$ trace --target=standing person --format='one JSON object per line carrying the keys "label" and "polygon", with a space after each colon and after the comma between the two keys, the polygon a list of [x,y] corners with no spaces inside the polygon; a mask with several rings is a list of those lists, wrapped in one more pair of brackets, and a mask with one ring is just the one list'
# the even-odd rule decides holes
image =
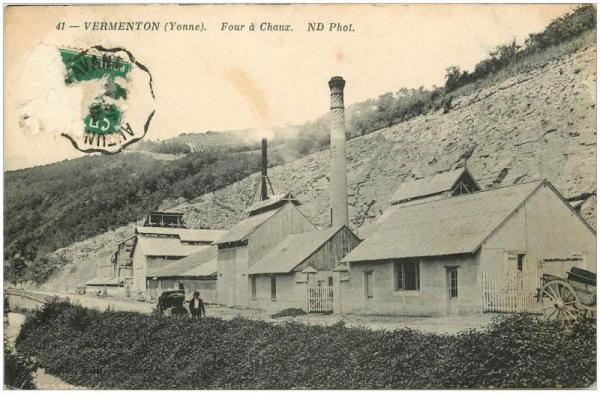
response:
{"label": "standing person", "polygon": [[189,305],[189,308],[192,315],[192,319],[198,319],[203,316],[205,316],[205,310],[203,302],[198,291],[195,291],[192,299],[188,301]]}

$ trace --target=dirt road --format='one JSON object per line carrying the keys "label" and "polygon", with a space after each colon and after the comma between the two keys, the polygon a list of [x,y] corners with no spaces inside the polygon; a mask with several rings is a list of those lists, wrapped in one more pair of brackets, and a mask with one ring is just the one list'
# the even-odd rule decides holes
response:
{"label": "dirt road", "polygon": [[[470,329],[482,329],[492,322],[497,315],[488,313],[465,316],[423,317],[393,316],[380,316],[356,314],[343,314],[337,315],[331,314],[313,313],[296,317],[271,318],[271,313],[259,310],[223,307],[214,305],[207,305],[206,310],[208,316],[221,318],[227,320],[237,317],[242,317],[276,323],[291,321],[298,322],[309,325],[332,325],[341,321],[350,327],[362,327],[374,330],[390,330],[408,328],[426,332],[453,334]],[[100,298],[95,296],[31,291],[36,294],[43,294],[47,296],[57,295],[61,297],[68,298],[74,303],[87,307],[103,310],[131,311],[145,313],[152,313],[155,307],[154,303],[141,302],[122,297],[104,297]]]}

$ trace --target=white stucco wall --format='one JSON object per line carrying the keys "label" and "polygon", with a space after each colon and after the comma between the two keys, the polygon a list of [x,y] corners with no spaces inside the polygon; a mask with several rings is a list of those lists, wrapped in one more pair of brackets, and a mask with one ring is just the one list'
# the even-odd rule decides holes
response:
{"label": "white stucco wall", "polygon": [[307,309],[306,294],[306,283],[302,283],[296,282],[296,278],[294,273],[275,275],[276,281],[276,300],[271,300],[271,277],[266,275],[256,276],[256,299],[249,299],[250,307],[265,310],[271,312],[276,312],[284,309],[291,308]]}
{"label": "white stucco wall", "polygon": [[[551,258],[571,258],[578,255],[584,258],[583,268],[596,272],[596,236],[581,220],[554,192],[550,187],[544,185],[531,196],[523,206],[510,217],[495,232],[491,234],[475,254],[420,259],[420,291],[394,291],[393,261],[353,263],[349,268],[349,281],[340,283],[342,302],[333,306],[344,312],[404,315],[428,315],[463,314],[481,311],[483,307],[482,290],[482,272],[504,275],[507,253],[525,253],[524,271],[540,268],[541,260]],[[446,266],[458,266],[458,280],[459,296],[454,300],[448,299]],[[364,271],[373,271],[373,298],[365,298]],[[536,272],[528,272],[532,277],[539,278]]]}
{"label": "white stucco wall", "polygon": [[226,248],[218,250],[217,299],[220,305],[246,307],[248,304],[248,279],[247,275],[248,267],[248,246],[239,246],[241,247]]}
{"label": "white stucco wall", "polygon": [[596,273],[596,238],[594,234],[580,219],[548,186],[543,186],[497,231],[482,245],[480,262],[482,271],[504,273],[507,252],[520,252],[525,254],[525,270],[531,270],[539,267],[542,260],[550,258],[570,258],[581,255],[584,259],[583,267]]}
{"label": "white stucco wall", "polygon": [[146,257],[141,249],[138,245],[135,250],[133,257],[133,289],[132,293],[135,294],[139,291],[146,291],[146,265]]}
{"label": "white stucco wall", "polygon": [[[419,259],[420,271],[420,291],[396,291],[393,266],[393,261],[388,261],[352,264],[349,273],[349,281],[341,283],[342,305],[341,310],[345,313],[362,313],[392,315],[421,316],[472,313],[480,310],[479,292],[474,287],[477,283],[477,268],[474,254],[431,258],[423,258]],[[453,267],[458,267],[458,297],[449,299],[446,266]],[[365,293],[364,273],[372,270],[373,278],[373,298],[367,298]]]}

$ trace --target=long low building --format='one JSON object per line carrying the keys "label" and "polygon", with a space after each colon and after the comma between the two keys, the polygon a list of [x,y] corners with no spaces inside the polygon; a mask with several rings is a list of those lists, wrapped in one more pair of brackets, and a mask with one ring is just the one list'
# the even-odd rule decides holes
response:
{"label": "long low building", "polygon": [[153,273],[171,263],[182,259],[206,248],[214,241],[222,236],[226,231],[222,230],[202,229],[189,229],[184,226],[183,213],[154,212],[149,214],[143,226],[135,227],[136,238],[131,251],[131,258],[133,274],[132,287],[136,294],[152,298],[147,292],[147,281],[148,275]]}
{"label": "long low building", "polygon": [[[110,265],[98,269],[98,276],[117,280],[118,287],[113,293],[128,296],[134,296],[139,299],[146,299],[155,297],[155,290],[151,294],[147,294],[147,281],[148,275],[152,275],[157,271],[174,262],[185,258],[210,246],[214,240],[222,236],[227,231],[208,229],[194,229],[186,227],[183,221],[183,213],[154,211],[148,214],[145,219],[144,224],[136,227],[133,235],[117,243],[117,247],[110,259]],[[182,274],[177,274],[177,276],[189,276]]]}
{"label": "long low building", "polygon": [[147,277],[147,290],[148,294],[158,297],[162,291],[176,289],[185,290],[186,296],[190,296],[197,290],[205,303],[217,303],[216,298],[217,262],[217,247],[210,247],[205,247],[198,251],[182,259],[170,263],[162,267],[155,268],[149,271]]}
{"label": "long low building", "polygon": [[168,237],[151,237],[143,235],[138,235],[133,251],[132,259],[133,265],[133,287],[136,292],[145,294],[147,287],[146,280],[148,275],[165,266],[206,248],[206,246],[200,245],[190,245],[182,243],[178,238]]}
{"label": "long low building", "polygon": [[335,307],[342,312],[415,316],[477,313],[489,311],[503,312],[537,310],[535,298],[542,273],[548,273],[562,278],[573,265],[594,272],[596,268],[596,237],[594,229],[569,205],[555,188],[546,180],[423,201],[416,201],[392,208],[389,214],[361,244],[342,260],[348,263],[348,274],[340,284],[342,299]]}
{"label": "long low building", "polygon": [[[270,202],[265,208],[254,207],[252,214],[234,226],[222,237],[214,242],[218,247],[218,278],[217,283],[219,303],[231,307],[248,307],[250,303],[250,296],[249,292],[250,284],[248,273],[252,266],[266,254],[273,247],[288,235],[317,230],[314,225],[298,208],[295,202],[286,198],[278,201],[279,207]],[[288,195],[281,195],[280,197],[291,197]]]}
{"label": "long low building", "polygon": [[86,288],[85,291],[86,294],[98,294],[115,295],[119,295],[119,292],[122,286],[119,282],[117,278],[105,277],[96,277],[84,283]]}
{"label": "long low building", "polygon": [[[331,228],[289,235],[274,247],[262,258],[249,268],[250,282],[250,307],[272,311],[290,308],[298,308],[308,311],[325,311],[332,310],[333,300],[333,285],[334,275],[332,271],[343,257],[360,243],[360,239],[346,226]],[[310,297],[318,294],[320,299],[311,301]]]}

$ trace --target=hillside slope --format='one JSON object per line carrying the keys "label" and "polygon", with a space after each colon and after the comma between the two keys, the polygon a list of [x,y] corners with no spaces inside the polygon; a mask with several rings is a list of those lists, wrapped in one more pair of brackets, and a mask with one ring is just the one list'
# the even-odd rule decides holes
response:
{"label": "hillside slope", "polygon": [[[521,73],[486,88],[455,99],[449,111],[432,113],[350,140],[347,147],[351,226],[360,232],[386,209],[389,198],[400,183],[458,167],[466,163],[475,177],[484,187],[501,186],[546,178],[567,198],[585,199],[583,210],[585,218],[595,227],[596,203],[596,87],[596,43],[591,43],[573,53],[555,59],[532,71]],[[328,151],[321,151],[284,165],[271,168],[269,174],[276,192],[291,191],[302,201],[304,213],[317,224],[326,225],[329,220],[329,206]],[[258,173],[219,190],[196,198],[174,208],[185,212],[188,225],[217,228],[228,228],[243,217],[243,210],[250,205],[258,187]],[[54,278],[49,285],[53,287],[72,285],[94,274],[96,264],[107,260],[108,248],[104,246],[133,231],[131,225],[56,251],[51,257],[68,264],[63,273]]]}
{"label": "hillside slope", "polygon": [[[387,200],[400,183],[458,167],[466,162],[470,170],[484,187],[501,186],[545,178],[552,182],[566,198],[586,197],[585,210],[588,221],[595,225],[596,85],[596,46],[590,45],[570,55],[556,59],[533,71],[520,74],[487,88],[456,99],[448,113],[439,112],[422,116],[349,141],[347,148],[351,224],[355,229],[372,222],[387,206]],[[276,190],[294,192],[304,204],[303,209],[310,218],[322,225],[328,222],[328,151],[322,151],[270,170],[269,174]],[[198,198],[177,208],[186,212],[186,221],[191,224],[209,224],[213,227],[228,227],[239,218],[256,187],[257,176],[253,175],[216,192]]]}
{"label": "hillside slope", "polygon": [[[217,153],[198,152],[180,156],[168,154],[133,151],[109,156],[94,155],[33,168],[5,173],[5,190],[4,259],[21,257],[41,263],[43,255],[70,244],[136,221],[168,199],[172,202],[179,199],[192,198],[228,185],[249,175],[260,168],[260,150],[244,150],[239,152]],[[33,276],[41,276],[33,263],[25,270]]]}

